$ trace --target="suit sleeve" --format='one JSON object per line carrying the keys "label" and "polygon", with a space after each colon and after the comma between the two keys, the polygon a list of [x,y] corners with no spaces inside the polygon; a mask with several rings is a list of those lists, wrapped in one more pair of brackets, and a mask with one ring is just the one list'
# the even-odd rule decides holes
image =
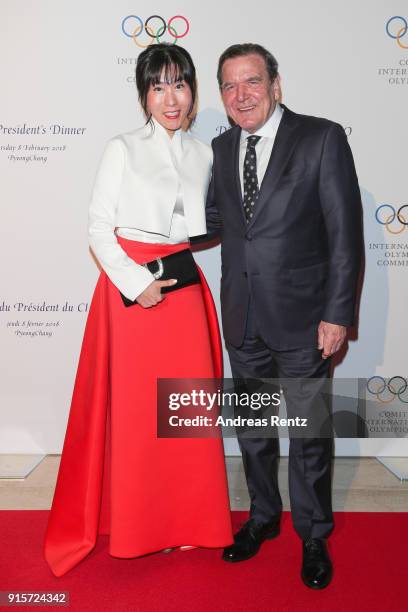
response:
{"label": "suit sleeve", "polygon": [[115,233],[115,222],[121,184],[125,163],[125,151],[119,139],[113,139],[107,144],[98,169],[90,204],[88,229],[89,243],[100,264],[112,282],[127,299],[134,300],[154,281],[153,275],[142,266],[136,263],[127,255],[118,242]]}
{"label": "suit sleeve", "polygon": [[328,238],[329,260],[329,273],[326,288],[326,300],[322,320],[332,323],[347,326],[353,325],[354,321],[357,285],[361,263],[363,239],[362,234],[362,209],[360,192],[352,154],[344,131],[340,125],[333,123],[328,129],[322,151],[319,181],[319,194]]}
{"label": "suit sleeve", "polygon": [[208,242],[220,236],[222,227],[221,219],[215,198],[215,174],[214,170],[216,161],[214,146],[212,142],[213,156],[213,162],[211,176],[206,201],[206,223],[207,233],[203,235],[192,238],[190,240],[193,245]]}

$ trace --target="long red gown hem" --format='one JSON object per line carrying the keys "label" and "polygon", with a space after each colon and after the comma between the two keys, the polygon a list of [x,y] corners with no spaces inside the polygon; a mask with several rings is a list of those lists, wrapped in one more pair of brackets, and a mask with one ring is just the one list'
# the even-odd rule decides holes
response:
{"label": "long red gown hem", "polygon": [[[182,446],[174,440],[173,451],[160,456],[162,446],[158,443],[149,457],[151,471],[141,472],[139,454],[130,452],[132,448],[143,448],[144,440],[156,430],[156,372],[168,372],[168,377],[179,378],[199,372],[198,378],[222,378],[222,350],[216,310],[206,280],[200,270],[201,284],[174,292],[152,309],[143,309],[138,305],[125,309],[118,290],[103,271],[100,275],[90,307],[82,345],[61,461],[45,539],[44,556],[54,576],[62,576],[87,557],[95,547],[99,535],[109,535],[115,542],[108,552],[114,558],[130,559],[182,546],[195,546],[201,548],[222,548],[233,543],[228,500],[228,487],[221,439],[209,439],[196,446],[195,438],[184,439]],[[175,539],[170,540],[172,529],[167,534],[159,524],[155,532],[153,527],[150,547],[148,531],[145,537],[127,531],[124,525],[144,521],[149,524],[149,513],[135,511],[141,495],[152,496],[152,504],[168,487],[169,476],[174,480],[174,495],[165,495],[160,502],[166,525],[174,525],[179,532]],[[140,263],[184,249],[186,245],[149,245],[117,238],[129,257]],[[202,487],[212,489],[211,510],[202,504]],[[179,522],[181,506],[191,518],[186,530]],[[152,360],[144,358],[156,344],[161,347]],[[191,491],[191,469],[197,482],[197,490]],[[183,456],[188,456],[190,467],[185,467]],[[152,473],[158,494],[151,487]],[[194,537],[190,534],[195,528],[198,534]]]}
{"label": "long red gown hem", "polygon": [[196,541],[191,541],[187,544],[183,543],[166,543],[157,547],[153,549],[148,549],[143,552],[126,553],[116,553],[108,551],[110,556],[114,558],[121,559],[127,559],[144,557],[144,556],[152,554],[159,553],[164,550],[170,548],[179,548],[183,546],[192,546],[196,548],[206,549],[211,550],[218,549],[222,549],[233,544],[233,538],[221,542],[213,543],[209,543],[203,544]]}

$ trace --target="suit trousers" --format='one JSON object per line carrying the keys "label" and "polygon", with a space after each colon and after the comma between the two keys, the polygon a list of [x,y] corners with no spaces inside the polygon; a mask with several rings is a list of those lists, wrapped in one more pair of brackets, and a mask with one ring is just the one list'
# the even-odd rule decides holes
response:
{"label": "suit trousers", "polygon": [[[318,401],[319,384],[326,385],[330,367],[330,358],[324,360],[321,356],[321,351],[314,347],[289,350],[275,350],[268,347],[258,328],[254,306],[250,299],[245,336],[242,345],[238,348],[226,343],[234,379],[256,378],[313,379],[312,386],[317,395],[304,398],[295,380],[293,387],[289,387],[285,394],[288,417],[303,417],[310,418],[313,414],[313,407]],[[295,528],[301,539],[314,538],[326,538],[333,529],[333,518],[331,496],[331,482],[333,443],[332,435],[324,437],[291,437],[289,443],[289,490],[292,519]],[[250,515],[257,523],[265,524],[279,517],[282,510],[282,501],[278,485],[279,437],[250,438],[242,436],[237,429],[237,435],[242,457],[251,502]]]}

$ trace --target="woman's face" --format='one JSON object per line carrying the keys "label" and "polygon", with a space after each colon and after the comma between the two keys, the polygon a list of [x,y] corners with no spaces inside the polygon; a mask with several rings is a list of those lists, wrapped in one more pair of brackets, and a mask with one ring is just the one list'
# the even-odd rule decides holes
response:
{"label": "woman's face", "polygon": [[188,115],[192,104],[192,94],[189,85],[184,81],[176,81],[166,82],[164,71],[163,71],[160,83],[150,86],[147,96],[147,108],[155,120],[166,129],[170,137],[181,127]]}

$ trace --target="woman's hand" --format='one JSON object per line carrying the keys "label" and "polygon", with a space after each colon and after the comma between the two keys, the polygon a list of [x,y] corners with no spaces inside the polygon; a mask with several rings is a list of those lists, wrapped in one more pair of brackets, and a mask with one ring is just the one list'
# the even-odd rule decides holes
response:
{"label": "woman's hand", "polygon": [[164,297],[161,293],[161,288],[171,286],[177,283],[177,279],[171,279],[164,281],[160,281],[156,280],[151,283],[135,300],[144,308],[148,308],[156,305],[164,299]]}

